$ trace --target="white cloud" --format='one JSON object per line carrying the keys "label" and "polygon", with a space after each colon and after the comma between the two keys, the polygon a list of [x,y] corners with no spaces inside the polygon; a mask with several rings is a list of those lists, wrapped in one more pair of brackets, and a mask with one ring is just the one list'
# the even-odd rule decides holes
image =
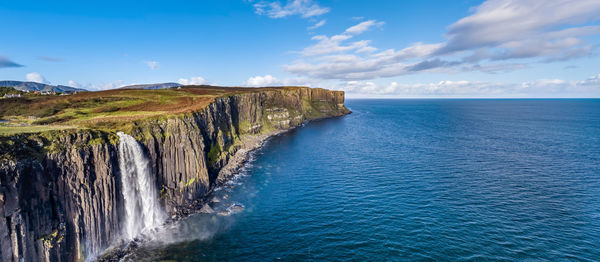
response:
{"label": "white cloud", "polygon": [[599,86],[600,86],[600,74],[593,76],[585,80],[579,81],[581,82],[577,82],[577,84],[582,85]]}
{"label": "white cloud", "polygon": [[371,40],[350,41],[356,36],[383,23],[372,20],[365,21],[349,28],[341,34],[330,36],[321,35],[311,38],[319,42],[301,50],[302,58],[284,66],[285,71],[301,76],[324,79],[351,80],[364,80],[405,75],[425,71],[446,72],[479,71],[490,73],[511,71],[527,67],[522,61],[526,59],[544,63],[574,59],[592,55],[596,46],[587,42],[586,36],[600,34],[600,26],[589,24],[600,21],[600,1],[592,0],[569,1],[565,0],[546,1],[530,0],[489,0],[474,9],[472,14],[450,25],[446,34],[446,41],[435,43],[416,43],[398,50],[392,49],[376,52],[377,48],[371,45]]}
{"label": "white cloud", "polygon": [[581,81],[569,81],[558,79],[541,79],[519,83],[500,83],[469,81],[464,80],[454,81],[443,81],[430,83],[403,84],[396,82],[392,82],[388,84],[377,84],[371,81],[347,81],[340,84],[337,88],[346,91],[350,97],[374,97],[385,96],[408,97],[600,97],[600,74]]}
{"label": "white cloud", "polygon": [[257,76],[251,77],[245,82],[246,86],[255,87],[275,86],[279,86],[284,85],[283,81],[282,81],[277,78],[270,75],[266,75],[264,76]]}
{"label": "white cloud", "polygon": [[71,87],[78,88],[85,88],[82,85],[72,80],[69,80],[67,85]]}
{"label": "white cloud", "polygon": [[106,90],[119,88],[125,86],[127,86],[125,85],[123,80],[117,80],[112,82],[106,83],[102,83],[90,85],[85,89],[92,90]]}
{"label": "white cloud", "polygon": [[595,93],[595,98],[600,97],[600,74],[598,74],[587,79],[575,82],[575,84],[571,83],[573,92],[584,93]]}
{"label": "white cloud", "polygon": [[319,16],[329,12],[331,10],[326,7],[322,7],[317,3],[316,3],[311,0],[288,0],[286,4],[282,5],[280,1],[260,1],[254,4],[255,12],[260,15],[265,15],[271,18],[283,18],[289,16],[295,15],[299,15],[304,18]]}
{"label": "white cloud", "polygon": [[252,87],[280,86],[304,86],[315,87],[319,85],[321,81],[313,79],[305,78],[290,78],[280,79],[268,74],[263,76],[255,76],[251,77],[245,82],[245,86]]}
{"label": "white cloud", "polygon": [[[496,87],[505,87],[502,85],[496,85],[488,83],[464,81],[442,81],[434,83],[419,84],[401,84],[396,82],[392,82],[386,85],[378,85],[369,81],[348,81],[341,86],[341,89],[353,94],[368,95],[390,95],[406,97],[421,97],[468,96],[493,95],[493,89]],[[497,88],[499,91],[503,88]]]}
{"label": "white cloud", "polygon": [[178,81],[179,84],[184,85],[203,85],[209,83],[202,77],[193,77],[189,78],[180,78]]}
{"label": "white cloud", "polygon": [[159,67],[159,62],[155,61],[144,61],[145,64],[152,70],[158,69]]}
{"label": "white cloud", "polygon": [[358,24],[347,29],[346,29],[344,33],[328,37],[324,35],[318,35],[311,38],[319,42],[306,48],[301,53],[305,56],[315,56],[350,51],[354,51],[358,53],[367,53],[376,51],[377,49],[369,45],[371,41],[367,40],[356,41],[346,44],[342,44],[347,40],[366,31],[373,26],[380,26],[384,23],[373,20],[369,20]]}
{"label": "white cloud", "polygon": [[324,19],[322,20],[321,20],[315,24],[309,27],[308,26],[308,30],[313,30],[321,27],[325,25],[326,24],[326,20]]}
{"label": "white cloud", "polygon": [[34,72],[26,74],[26,79],[27,81],[41,83],[47,84],[51,83],[49,82],[40,74],[36,72]]}
{"label": "white cloud", "polygon": [[114,89],[126,86],[129,84],[125,84],[123,80],[117,80],[112,82],[106,83],[103,82],[95,84],[82,84],[72,80],[69,80],[67,85],[72,87],[84,89],[92,91],[96,91]]}
{"label": "white cloud", "polygon": [[366,31],[375,26],[375,27],[379,27],[384,25],[384,22],[378,22],[374,20],[367,20],[369,21],[365,21],[346,29],[345,33],[356,35],[357,34],[361,34]]}
{"label": "white cloud", "polygon": [[586,25],[586,23],[600,21],[600,2],[593,0],[570,1],[566,0],[543,1],[531,0],[489,0],[474,9],[474,14],[461,19],[450,26],[446,36],[448,40],[437,52],[437,54],[449,54],[460,52],[477,50],[479,60],[487,59],[498,60],[529,58],[539,58],[541,62],[563,61],[589,55],[593,50],[593,46],[587,43],[581,37],[600,33],[600,26]]}
{"label": "white cloud", "polygon": [[527,43],[535,43],[549,46],[532,55],[556,55],[559,50],[552,50],[552,45],[556,42],[564,48],[580,47],[581,42],[569,38],[598,33],[598,28],[582,25],[588,22],[597,21],[600,17],[600,3],[596,0],[580,0],[576,1],[564,0],[543,1],[533,0],[488,0],[476,8],[473,14],[461,19],[450,26],[447,33],[448,43],[440,52],[451,52],[486,47],[500,47],[504,53],[521,52],[523,48],[528,48]]}

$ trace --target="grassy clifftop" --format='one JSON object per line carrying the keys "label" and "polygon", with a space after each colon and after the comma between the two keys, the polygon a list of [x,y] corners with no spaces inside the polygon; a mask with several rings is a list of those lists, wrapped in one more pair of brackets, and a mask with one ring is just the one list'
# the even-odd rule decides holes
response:
{"label": "grassy clifftop", "polygon": [[180,88],[154,90],[132,89],[121,89],[92,92],[85,92],[69,95],[26,96],[19,98],[6,98],[0,100],[0,136],[24,133],[35,133],[55,130],[74,129],[95,129],[107,131],[127,130],[134,121],[145,119],[158,119],[198,111],[206,107],[218,97],[250,92],[258,92],[267,90],[288,89],[297,89],[301,87],[251,88],[221,87],[207,86],[189,86]]}

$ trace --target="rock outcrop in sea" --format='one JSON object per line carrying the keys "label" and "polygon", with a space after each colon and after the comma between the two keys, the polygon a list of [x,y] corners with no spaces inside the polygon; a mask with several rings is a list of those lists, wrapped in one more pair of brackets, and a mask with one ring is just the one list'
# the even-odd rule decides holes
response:
{"label": "rock outcrop in sea", "polygon": [[[136,228],[126,222],[128,201],[143,201],[125,199],[123,181],[129,176],[149,176],[156,198],[148,203],[134,202],[133,205],[147,205],[149,209],[156,210],[152,203],[157,202],[166,217],[182,216],[201,210],[204,198],[218,185],[226,180],[244,161],[249,151],[258,147],[270,136],[299,126],[309,120],[346,115],[350,111],[344,107],[344,92],[301,87],[290,89],[270,89],[258,92],[231,94],[217,98],[205,108],[199,111],[160,120],[138,120],[128,135],[121,135],[121,139],[135,138],[147,163],[123,163],[124,150],[137,150],[135,144],[119,145],[119,136],[115,133],[88,129],[51,131],[50,135],[22,134],[3,137],[0,146],[0,261],[77,261],[94,258],[116,241],[134,237],[135,233],[157,222],[153,220]],[[126,170],[128,165],[147,165],[148,170]],[[145,197],[152,196],[153,192],[146,192]]]}

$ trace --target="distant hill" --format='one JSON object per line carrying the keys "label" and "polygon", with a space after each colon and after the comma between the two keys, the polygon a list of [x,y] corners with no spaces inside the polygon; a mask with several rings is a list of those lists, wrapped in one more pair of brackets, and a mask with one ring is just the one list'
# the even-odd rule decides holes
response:
{"label": "distant hill", "polygon": [[34,82],[12,81],[0,81],[0,87],[12,87],[16,90],[34,92],[32,91],[49,92],[75,92],[88,91],[80,88],[69,87],[71,86],[55,85],[51,85],[40,83]]}
{"label": "distant hill", "polygon": [[167,83],[147,84],[142,84],[125,86],[120,88],[121,89],[164,89],[182,86],[181,84],[170,82],[171,83]]}

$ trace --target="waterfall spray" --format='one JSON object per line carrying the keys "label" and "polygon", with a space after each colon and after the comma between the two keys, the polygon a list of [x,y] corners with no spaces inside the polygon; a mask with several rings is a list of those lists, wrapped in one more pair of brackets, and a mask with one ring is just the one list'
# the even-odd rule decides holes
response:
{"label": "waterfall spray", "polygon": [[121,171],[122,193],[124,198],[125,214],[126,215],[123,230],[123,238],[131,240],[138,236],[154,229],[162,224],[165,218],[165,214],[161,208],[158,200],[156,186],[153,180],[148,158],[146,157],[140,144],[131,136],[118,131],[119,141],[119,166]]}

